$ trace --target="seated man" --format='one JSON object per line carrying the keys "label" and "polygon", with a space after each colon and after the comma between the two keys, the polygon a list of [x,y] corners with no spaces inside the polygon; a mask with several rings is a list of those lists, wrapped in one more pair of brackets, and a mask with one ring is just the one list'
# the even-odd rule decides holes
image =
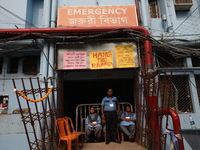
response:
{"label": "seated man", "polygon": [[134,136],[135,132],[135,127],[136,115],[132,112],[131,111],[131,107],[128,105],[127,105],[125,110],[126,110],[125,112],[121,114],[120,128],[122,132],[124,132],[129,138],[130,143],[132,141],[133,141]]}
{"label": "seated man", "polygon": [[90,141],[90,136],[93,131],[94,131],[95,139],[97,142],[101,142],[101,134],[102,132],[101,119],[99,115],[95,113],[95,108],[93,107],[90,108],[90,113],[87,117],[86,120],[85,135],[86,143],[89,143]]}

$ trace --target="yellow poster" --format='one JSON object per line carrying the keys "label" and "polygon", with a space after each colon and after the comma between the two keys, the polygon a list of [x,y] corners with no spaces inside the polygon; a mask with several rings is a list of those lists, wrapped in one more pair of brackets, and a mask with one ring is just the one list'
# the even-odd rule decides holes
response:
{"label": "yellow poster", "polygon": [[116,67],[118,68],[122,68],[135,67],[134,54],[134,50],[133,45],[117,45],[119,46],[115,46],[116,56]]}
{"label": "yellow poster", "polygon": [[110,69],[114,68],[113,61],[113,55],[112,51],[100,51],[96,52],[90,52],[90,69]]}

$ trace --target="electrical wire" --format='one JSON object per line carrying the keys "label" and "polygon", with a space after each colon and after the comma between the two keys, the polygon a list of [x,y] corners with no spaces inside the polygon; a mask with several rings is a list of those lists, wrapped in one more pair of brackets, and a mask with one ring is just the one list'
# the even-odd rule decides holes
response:
{"label": "electrical wire", "polygon": [[14,13],[12,12],[0,5],[0,8],[12,15],[22,21],[33,27],[38,28],[38,27],[24,19],[20,17]]}

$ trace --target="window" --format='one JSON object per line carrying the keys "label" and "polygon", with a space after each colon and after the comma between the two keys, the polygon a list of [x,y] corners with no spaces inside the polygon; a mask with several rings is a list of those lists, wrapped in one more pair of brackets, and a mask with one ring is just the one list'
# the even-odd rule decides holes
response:
{"label": "window", "polygon": [[190,9],[193,5],[193,0],[174,0],[175,10],[178,11],[189,11]]}
{"label": "window", "polygon": [[149,3],[149,7],[150,17],[153,18],[160,18],[159,9],[158,5],[158,1],[156,0],[149,0],[148,3]]}
{"label": "window", "polygon": [[194,57],[192,57],[192,63],[193,67],[200,67],[200,58]]}
{"label": "window", "polygon": [[20,57],[11,57],[10,62],[10,71],[7,72],[9,73],[17,73],[18,71],[18,69]]}
{"label": "window", "polygon": [[23,63],[23,73],[30,73],[33,74],[31,73],[35,74],[38,73],[39,57],[35,56],[34,56],[32,57],[28,57],[24,58]]}
{"label": "window", "polygon": [[156,66],[159,68],[168,68],[172,67],[170,68],[177,67],[184,67],[184,59],[182,58],[175,58],[171,55],[167,53],[161,53],[157,52],[156,55]]}

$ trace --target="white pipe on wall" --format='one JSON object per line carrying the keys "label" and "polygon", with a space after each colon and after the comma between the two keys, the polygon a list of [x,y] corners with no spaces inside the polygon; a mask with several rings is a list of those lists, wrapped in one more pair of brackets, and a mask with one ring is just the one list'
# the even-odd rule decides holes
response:
{"label": "white pipe on wall", "polygon": [[[54,67],[54,55],[55,51],[54,44],[52,43],[50,43],[49,52],[49,62],[50,64],[48,66],[49,70],[48,68],[49,73],[48,71],[48,77],[53,77],[54,75],[54,68],[51,67]],[[57,6],[57,0],[52,0],[51,11],[51,17],[50,15],[51,21],[50,26],[52,27],[56,27],[56,22]]]}

